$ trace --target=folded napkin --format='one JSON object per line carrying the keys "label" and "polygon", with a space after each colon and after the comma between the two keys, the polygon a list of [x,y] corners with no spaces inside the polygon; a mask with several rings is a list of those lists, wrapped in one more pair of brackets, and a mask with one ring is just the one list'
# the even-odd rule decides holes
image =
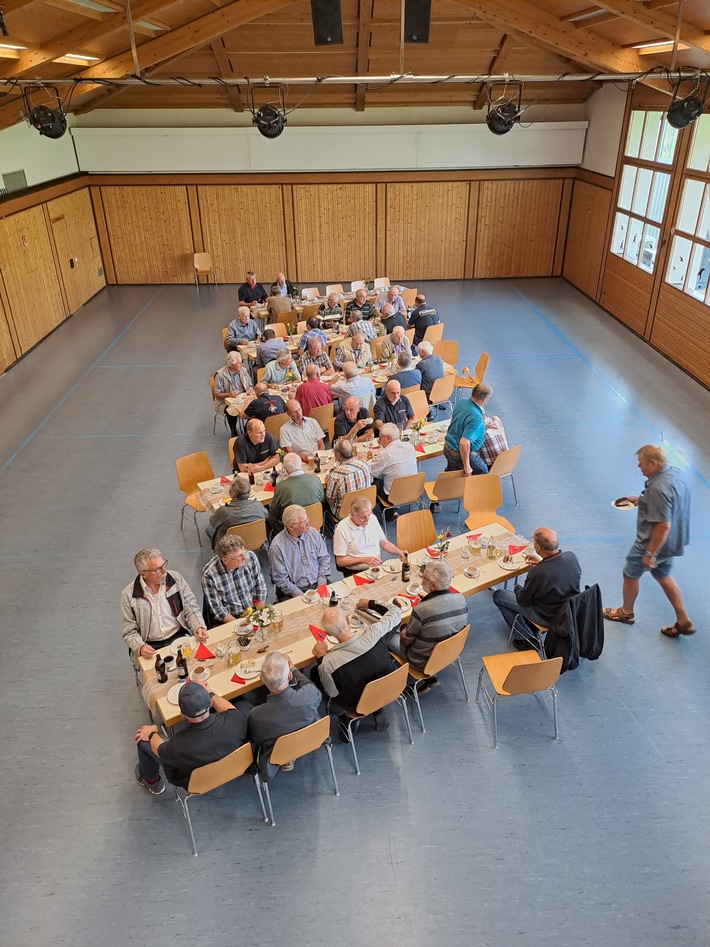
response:
{"label": "folded napkin", "polygon": [[449,591],[453,593],[457,593],[459,590],[452,585],[450,586],[449,587]]}
{"label": "folded napkin", "polygon": [[518,545],[508,544],[508,551],[511,556],[522,551],[527,548],[527,543],[524,545]]}
{"label": "folded napkin", "polygon": [[326,598],[329,597],[328,589],[326,584],[324,582],[317,590],[318,595],[322,598]]}
{"label": "folded napkin", "polygon": [[243,678],[239,677],[237,673],[235,672],[231,678],[230,680],[233,682],[240,684],[245,684],[246,682]]}
{"label": "folded napkin", "polygon": [[273,484],[269,481],[263,485],[263,490],[266,492],[274,492],[274,488]]}
{"label": "folded napkin", "polygon": [[425,448],[422,444],[418,444],[414,447],[416,452],[425,453]]}
{"label": "folded napkin", "polygon": [[356,574],[353,576],[356,586],[360,586],[368,584],[371,584],[374,580],[360,576]]}
{"label": "folded napkin", "polygon": [[310,624],[309,628],[313,636],[316,640],[320,642],[324,641],[326,636],[324,630],[314,625]]}
{"label": "folded napkin", "polygon": [[440,554],[440,550],[436,547],[432,547],[426,546],[426,552],[433,558],[439,558]]}
{"label": "folded napkin", "polygon": [[215,654],[210,651],[204,644],[205,643],[201,642],[198,647],[194,654],[194,658],[197,660],[204,660],[211,659],[215,658]]}
{"label": "folded napkin", "polygon": [[421,600],[418,596],[409,594],[404,592],[400,592],[397,597],[404,598],[410,601],[413,606],[417,605]]}
{"label": "folded napkin", "polygon": [[478,533],[472,534],[468,534],[467,536],[467,540],[474,540],[480,539],[482,533]]}
{"label": "folded napkin", "polygon": [[227,485],[231,482],[231,478],[230,478],[226,476],[222,475],[219,481],[221,485]]}

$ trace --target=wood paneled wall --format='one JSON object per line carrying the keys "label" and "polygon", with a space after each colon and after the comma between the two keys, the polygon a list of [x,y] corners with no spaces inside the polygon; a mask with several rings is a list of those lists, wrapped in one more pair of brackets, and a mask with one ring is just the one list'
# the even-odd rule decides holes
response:
{"label": "wood paneled wall", "polygon": [[106,283],[90,197],[88,188],[52,200],[46,205],[55,246],[59,270],[62,280],[69,313],[75,313],[84,302],[97,293]]}
{"label": "wood paneled wall", "polygon": [[608,252],[604,273],[600,304],[633,331],[643,337],[648,315],[653,279],[650,274]]}
{"label": "wood paneled wall", "polygon": [[3,299],[3,295],[0,291],[0,373],[4,371],[8,367],[20,356],[15,346],[10,330],[9,320]]}
{"label": "wood paneled wall", "polygon": [[611,201],[611,193],[609,189],[596,186],[581,180],[575,180],[574,186],[563,268],[563,276],[571,283],[591,298],[596,300],[604,256],[607,225]]}
{"label": "wood paneled wall", "polygon": [[651,344],[710,389],[710,307],[706,306],[664,282],[659,293],[650,340]]}
{"label": "wood paneled wall", "polygon": [[468,222],[469,182],[387,183],[385,236],[386,270],[401,279],[443,279],[462,278],[464,271]]}

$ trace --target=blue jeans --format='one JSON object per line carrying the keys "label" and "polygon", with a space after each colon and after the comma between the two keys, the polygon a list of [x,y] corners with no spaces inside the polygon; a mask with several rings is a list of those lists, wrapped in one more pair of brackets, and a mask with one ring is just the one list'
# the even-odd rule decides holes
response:
{"label": "blue jeans", "polygon": [[514,592],[504,589],[496,589],[493,594],[493,601],[500,611],[509,629],[511,629],[517,615],[526,618],[541,625],[548,625],[537,614],[533,608],[522,606],[518,603]]}
{"label": "blue jeans", "polygon": [[[446,471],[463,470],[464,466],[462,457],[458,451],[454,451],[445,444],[444,451],[444,455],[447,462]],[[469,461],[473,475],[489,473],[488,468],[476,451],[471,450],[469,457]]]}

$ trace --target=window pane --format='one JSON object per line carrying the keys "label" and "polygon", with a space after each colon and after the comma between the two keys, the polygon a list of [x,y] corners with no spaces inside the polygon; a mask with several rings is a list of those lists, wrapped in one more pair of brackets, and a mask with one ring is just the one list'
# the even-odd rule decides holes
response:
{"label": "window pane", "polygon": [[706,241],[710,241],[710,190],[706,186],[704,202],[697,229],[697,235],[702,239]]}
{"label": "window pane", "polygon": [[625,166],[623,169],[618,204],[619,207],[627,210],[631,209],[631,205],[636,179],[636,168],[633,166]]}
{"label": "window pane", "polygon": [[672,127],[667,121],[663,120],[661,128],[657,159],[661,163],[668,164],[672,164],[678,134],[678,130]]}
{"label": "window pane", "polygon": [[629,218],[629,231],[626,243],[624,258],[635,265],[638,263],[640,251],[643,227],[643,223],[635,218]]}
{"label": "window pane", "polygon": [[636,188],[635,191],[632,210],[641,216],[646,216],[646,211],[652,180],[653,172],[647,169],[638,169]]}
{"label": "window pane", "polygon": [[652,161],[655,160],[659,129],[663,114],[660,112],[647,112],[642,141],[640,154],[640,158]]}
{"label": "window pane", "polygon": [[647,216],[656,221],[661,221],[665,208],[667,195],[670,179],[670,175],[657,172],[654,174],[652,187]]}
{"label": "window pane", "polygon": [[626,238],[628,231],[629,219],[625,214],[617,213],[615,220],[611,248],[612,253],[623,257]]}
{"label": "window pane", "polygon": [[710,161],[710,115],[704,113],[696,121],[694,126],[693,139],[688,167],[694,169],[707,172]]}
{"label": "window pane", "polygon": [[647,225],[644,231],[643,240],[643,247],[639,264],[640,267],[648,272],[653,272],[658,246],[660,234],[659,228]]}
{"label": "window pane", "polygon": [[706,289],[708,280],[708,259],[710,255],[710,251],[701,245],[697,244],[693,247],[686,283],[685,291],[696,298],[702,300],[704,299]]}
{"label": "window pane", "polygon": [[694,234],[699,211],[702,200],[704,187],[703,183],[695,180],[687,180],[684,187],[681,203],[680,211],[677,224],[677,228],[685,233]]}
{"label": "window pane", "polygon": [[640,111],[636,111],[632,113],[627,140],[625,155],[631,157],[638,157],[644,121],[645,112]]}
{"label": "window pane", "polygon": [[668,272],[666,278],[667,282],[681,289],[683,288],[689,260],[692,248],[691,242],[685,238],[676,236],[673,241],[669,262]]}

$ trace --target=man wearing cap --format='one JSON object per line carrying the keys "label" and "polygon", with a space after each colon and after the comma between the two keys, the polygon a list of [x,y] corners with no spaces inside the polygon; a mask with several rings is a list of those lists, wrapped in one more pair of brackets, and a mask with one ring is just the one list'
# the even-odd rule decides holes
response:
{"label": "man wearing cap", "polygon": [[135,772],[136,780],[153,795],[163,794],[165,785],[159,771],[162,764],[166,778],[171,784],[187,789],[191,775],[194,769],[221,759],[244,744],[247,738],[247,717],[227,700],[209,691],[203,684],[190,681],[181,688],[178,700],[180,710],[188,725],[169,739],[162,738],[155,725],[143,725],[135,734],[138,756]]}

